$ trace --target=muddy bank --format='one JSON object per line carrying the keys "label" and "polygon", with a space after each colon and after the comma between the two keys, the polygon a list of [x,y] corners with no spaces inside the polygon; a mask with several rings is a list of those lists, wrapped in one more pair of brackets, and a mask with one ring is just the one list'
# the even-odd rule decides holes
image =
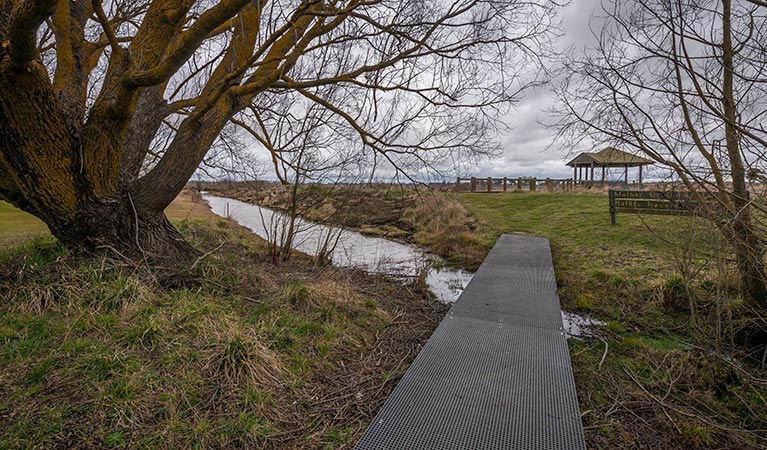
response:
{"label": "muddy bank", "polygon": [[[391,186],[376,188],[357,186],[301,185],[298,190],[295,200],[296,211],[298,215],[311,221],[347,227],[370,235],[407,240],[411,240],[415,230],[413,223],[405,217],[406,211],[417,205],[417,194],[413,191]],[[260,183],[222,183],[201,183],[200,189],[219,195],[287,212],[293,207],[292,186]]]}

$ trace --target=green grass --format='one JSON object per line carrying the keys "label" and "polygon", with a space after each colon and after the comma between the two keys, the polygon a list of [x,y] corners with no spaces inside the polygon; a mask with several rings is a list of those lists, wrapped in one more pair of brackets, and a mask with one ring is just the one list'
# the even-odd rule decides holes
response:
{"label": "green grass", "polygon": [[[608,301],[638,301],[648,296],[648,292],[663,282],[674,269],[674,243],[679,231],[701,226],[695,219],[664,216],[639,216],[619,213],[617,225],[611,225],[607,197],[603,195],[582,193],[541,194],[488,194],[454,194],[478,223],[477,242],[488,251],[501,233],[520,233],[549,238],[561,295],[566,308],[582,311],[598,308]],[[602,313],[615,312],[608,308],[602,308]]]}
{"label": "green grass", "polygon": [[395,282],[358,273],[315,268],[307,256],[275,266],[270,261],[267,244],[228,222],[180,222],[180,231],[203,251],[213,250],[224,240],[228,243],[202,261],[192,273],[178,275],[190,281],[167,290],[144,272],[110,268],[109,263],[73,257],[50,235],[0,251],[0,391],[0,449],[64,448],[261,448],[278,434],[280,443],[298,448],[337,448],[359,435],[366,427],[355,404],[342,406],[349,414],[337,414],[325,401],[356,403],[355,397],[344,395],[349,386],[366,394],[362,405],[372,414],[394,384],[383,386],[376,375],[393,370],[397,378],[438,321],[440,309],[429,309],[432,301]]}
{"label": "green grass", "polygon": [[23,212],[6,202],[0,200],[0,247],[14,245],[37,236],[48,234],[48,228],[42,221],[31,215]]}
{"label": "green grass", "polygon": [[[569,340],[571,357],[589,448],[761,448],[767,441],[755,436],[755,431],[767,427],[767,384],[762,381],[767,374],[757,361],[739,350],[740,363],[751,375],[736,374],[726,360],[710,356],[715,351],[717,325],[730,330],[753,313],[743,310],[737,291],[725,302],[718,296],[733,283],[717,278],[713,256],[727,256],[729,252],[712,225],[695,218],[618,214],[618,225],[611,225],[607,196],[589,193],[487,194],[448,194],[462,203],[477,226],[472,244],[487,252],[501,233],[521,233],[549,238],[563,308],[594,316],[607,324],[598,331],[599,339]],[[690,282],[697,296],[698,308],[695,326],[685,308],[689,302],[682,269],[695,273]],[[718,325],[715,301],[734,319]]]}
{"label": "green grass", "polygon": [[[548,194],[506,195],[453,194],[481,224],[480,232],[481,242],[488,247],[492,246],[500,233],[514,232],[539,236],[548,238],[555,253],[559,254],[558,265],[579,265],[579,261],[589,261],[593,269],[610,269],[615,268],[644,270],[644,274],[650,273],[645,264],[647,258],[655,259],[668,248],[668,244],[658,239],[657,231],[680,225],[689,219],[664,216],[645,216],[641,218],[631,214],[619,214],[618,225],[611,225],[606,196],[590,194]],[[652,232],[648,227],[657,229]]]}

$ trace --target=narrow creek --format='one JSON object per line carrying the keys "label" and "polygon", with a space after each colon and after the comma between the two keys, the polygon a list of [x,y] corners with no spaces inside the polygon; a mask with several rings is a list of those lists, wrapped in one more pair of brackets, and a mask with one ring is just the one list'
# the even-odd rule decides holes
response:
{"label": "narrow creek", "polygon": [[[296,250],[314,256],[318,254],[328,240],[338,242],[328,256],[335,266],[362,269],[370,273],[384,274],[407,282],[425,273],[425,283],[438,300],[448,304],[456,301],[474,274],[465,270],[445,267],[443,259],[412,244],[406,244],[379,237],[372,237],[350,230],[315,223],[297,218],[294,225],[295,235],[292,247]],[[218,197],[203,192],[203,197],[209,204],[213,213],[223,217],[227,216],[266,240],[273,242],[275,233],[279,237],[289,221],[289,216],[281,211],[228,198]],[[569,337],[589,336],[588,329],[601,323],[572,313],[562,311],[563,327]]]}

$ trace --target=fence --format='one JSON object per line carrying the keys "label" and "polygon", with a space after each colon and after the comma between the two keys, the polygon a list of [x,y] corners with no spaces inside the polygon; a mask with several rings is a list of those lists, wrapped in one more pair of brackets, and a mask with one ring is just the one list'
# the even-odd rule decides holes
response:
{"label": "fence", "polygon": [[543,190],[550,192],[561,191],[573,191],[577,183],[572,179],[554,179],[550,178],[540,179],[533,177],[510,178],[476,177],[465,178],[457,177],[454,189],[455,192],[504,192],[516,190],[521,191],[525,190],[533,192]]}

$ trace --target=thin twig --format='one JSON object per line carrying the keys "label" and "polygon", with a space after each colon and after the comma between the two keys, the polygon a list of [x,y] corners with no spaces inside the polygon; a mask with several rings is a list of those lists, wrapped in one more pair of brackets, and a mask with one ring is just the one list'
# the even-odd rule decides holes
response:
{"label": "thin twig", "polygon": [[725,426],[708,419],[704,414],[685,402],[682,402],[687,406],[695,411],[695,413],[691,413],[667,403],[653,395],[644,387],[636,376],[629,368],[624,366],[623,370],[629,377],[646,395],[660,406],[667,418],[671,419],[666,410],[669,409],[679,414],[699,420],[711,426],[727,432],[733,432],[747,434],[757,438],[761,441],[767,440],[759,435],[765,430],[750,430]]}
{"label": "thin twig", "polygon": [[215,252],[221,248],[225,245],[227,241],[225,239],[221,244],[212,250],[202,255],[191,265],[190,270],[190,271],[195,269],[198,264],[199,263],[205,258]]}
{"label": "thin twig", "polygon": [[97,0],[92,0],[92,5],[93,9],[96,14],[98,21],[101,25],[109,43],[112,49],[115,54],[122,55],[123,51],[122,47],[120,47],[113,28],[101,5],[101,1]]}
{"label": "thin twig", "polygon": [[602,367],[607,355],[609,346],[607,341],[603,339],[599,338],[604,344],[605,346],[603,354],[601,358],[598,366],[598,370],[601,371]]}

